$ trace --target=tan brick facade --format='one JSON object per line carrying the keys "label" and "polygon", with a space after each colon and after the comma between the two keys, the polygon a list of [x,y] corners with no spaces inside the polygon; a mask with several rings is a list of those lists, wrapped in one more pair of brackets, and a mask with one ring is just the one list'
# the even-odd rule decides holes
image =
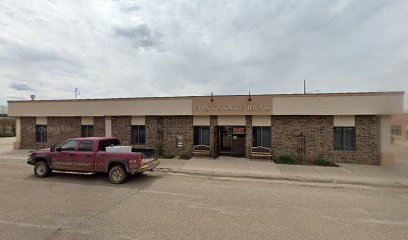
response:
{"label": "tan brick facade", "polygon": [[105,117],[94,117],[94,136],[97,137],[104,137],[105,135]]}
{"label": "tan brick facade", "polygon": [[48,123],[47,124],[48,142],[50,145],[59,144],[70,138],[75,138],[79,136],[81,136],[81,118],[79,117],[50,117],[48,118],[47,119]]}
{"label": "tan brick facade", "polygon": [[378,130],[379,132],[377,121],[378,121],[377,117],[373,116],[355,116],[356,124],[356,151],[341,151],[335,150],[334,152],[333,161],[347,163],[365,164],[380,165],[380,159],[378,137]]}
{"label": "tan brick facade", "polygon": [[273,159],[285,155],[289,155],[299,160],[310,162],[316,159],[321,158],[336,162],[380,165],[379,154],[377,121],[375,116],[356,116],[356,147],[355,151],[344,151],[334,150],[334,135],[333,116],[272,116],[272,143]]}
{"label": "tan brick facade", "polygon": [[246,146],[245,152],[245,156],[246,158],[250,158],[251,156],[252,138],[252,116],[248,115],[246,117],[246,126],[245,131],[246,131],[245,148]]}
{"label": "tan brick facade", "polygon": [[[193,139],[193,116],[175,116],[173,117],[163,117],[163,138],[164,154],[178,155],[185,154],[191,155],[192,151]],[[177,142],[179,137],[181,137],[182,147],[178,147]]]}
{"label": "tan brick facade", "polygon": [[334,135],[333,134],[333,116],[272,116],[272,157],[275,158],[285,155],[289,155],[301,161],[312,161],[318,158],[323,158],[328,160],[332,159]]}
{"label": "tan brick facade", "polygon": [[48,146],[48,143],[36,143],[35,138],[36,137],[35,133],[36,129],[35,130],[36,122],[36,118],[34,117],[23,117],[25,118],[21,118],[21,132],[22,136],[21,140],[20,147],[24,149],[35,149],[44,148]]}
{"label": "tan brick facade", "polygon": [[[356,132],[356,151],[340,151],[334,150],[333,116],[271,116],[272,137],[272,159],[285,155],[290,155],[300,160],[308,162],[321,158],[337,162],[367,164],[379,164],[379,153],[378,118],[374,116],[355,116]],[[138,147],[154,148],[162,143],[165,155],[172,155],[191,154],[193,142],[193,116],[145,116],[146,144]],[[64,139],[79,137],[81,133],[81,117],[48,117],[47,121],[48,143],[35,143],[35,131],[36,117],[21,117],[21,148],[42,148],[61,143]],[[131,144],[131,116],[112,116],[112,136],[120,139],[123,144],[127,145]],[[212,156],[217,156],[218,143],[217,116],[210,116],[210,142],[212,149]],[[249,157],[250,150],[252,143],[252,116],[246,116],[246,157]],[[105,117],[94,117],[94,136],[105,136]],[[177,141],[178,137],[182,138],[182,146],[178,148]]]}
{"label": "tan brick facade", "polygon": [[49,147],[53,145],[57,145],[69,138],[73,138],[81,136],[81,117],[51,117],[47,118],[47,143],[36,142],[35,136],[36,124],[36,117],[25,117],[21,119],[21,132],[22,136],[21,141],[21,148],[33,149],[44,148]]}
{"label": "tan brick facade", "polygon": [[124,145],[130,145],[131,143],[131,117],[129,116],[115,116],[117,117],[112,117],[112,137],[116,137],[120,139],[121,143]]}
{"label": "tan brick facade", "polygon": [[[164,117],[150,116],[145,117],[146,145],[136,145],[140,147],[156,148],[158,144],[163,144],[164,155],[174,155],[178,156],[182,154],[186,154],[191,155],[193,142],[193,120],[192,116],[166,116]],[[119,117],[112,117],[112,137],[118,137],[124,145],[131,145],[131,117],[125,116]],[[182,147],[177,147],[177,138],[182,137]]]}
{"label": "tan brick facade", "polygon": [[218,117],[216,116],[210,116],[210,138],[211,152],[211,156],[216,158],[217,156],[218,158],[218,151],[215,150],[218,149],[218,136],[217,125]]}

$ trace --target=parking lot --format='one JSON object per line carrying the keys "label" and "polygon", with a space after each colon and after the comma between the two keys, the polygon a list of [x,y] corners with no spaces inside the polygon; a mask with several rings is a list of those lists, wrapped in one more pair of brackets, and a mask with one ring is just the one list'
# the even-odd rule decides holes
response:
{"label": "parking lot", "polygon": [[292,183],[262,180],[214,178],[157,172],[131,177],[126,184],[116,185],[109,183],[106,175],[83,175],[53,174],[50,178],[40,179],[34,177],[32,167],[24,163],[24,151],[7,151],[7,144],[3,144],[0,154],[0,239],[273,239],[405,239],[408,234],[408,190],[403,188],[387,188],[323,184]]}

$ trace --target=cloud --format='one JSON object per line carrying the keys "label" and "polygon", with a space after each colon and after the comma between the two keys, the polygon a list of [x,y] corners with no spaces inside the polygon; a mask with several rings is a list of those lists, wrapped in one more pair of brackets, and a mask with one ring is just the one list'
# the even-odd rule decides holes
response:
{"label": "cloud", "polygon": [[144,24],[141,25],[132,27],[115,27],[114,32],[115,36],[120,37],[127,39],[132,42],[135,47],[152,47],[159,43],[160,34],[156,33],[153,33],[149,27]]}
{"label": "cloud", "polygon": [[10,87],[11,88],[18,91],[34,91],[30,86],[24,83],[15,83],[15,82],[11,84]]}
{"label": "cloud", "polygon": [[53,1],[40,0],[27,3],[9,0],[2,0],[0,6],[0,104],[5,102],[9,97],[24,93],[17,84],[24,84],[36,90],[37,99],[74,98],[74,88],[81,88],[82,97],[119,97],[164,96],[216,94],[279,93],[303,92],[303,79],[307,79],[308,89],[323,92],[375,91],[408,90],[408,34],[403,23],[408,21],[408,2],[403,0],[389,1],[385,0],[359,1],[266,1],[227,0],[223,1],[179,1],[165,2],[156,0],[81,1],[81,5],[70,1]]}

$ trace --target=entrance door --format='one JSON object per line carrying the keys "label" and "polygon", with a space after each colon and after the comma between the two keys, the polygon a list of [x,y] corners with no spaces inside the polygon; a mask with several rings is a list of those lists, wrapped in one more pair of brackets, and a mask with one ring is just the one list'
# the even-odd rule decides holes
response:
{"label": "entrance door", "polygon": [[245,156],[245,127],[233,127],[232,130],[232,144],[231,155],[233,156],[237,156],[241,157]]}
{"label": "entrance door", "polygon": [[226,126],[222,127],[219,127],[219,143],[220,141],[219,147],[219,151],[220,155],[229,155],[231,154],[232,144],[232,127]]}
{"label": "entrance door", "polygon": [[220,155],[227,155],[241,157],[245,156],[245,127],[241,126],[243,127],[221,126],[223,127],[219,127],[219,151]]}

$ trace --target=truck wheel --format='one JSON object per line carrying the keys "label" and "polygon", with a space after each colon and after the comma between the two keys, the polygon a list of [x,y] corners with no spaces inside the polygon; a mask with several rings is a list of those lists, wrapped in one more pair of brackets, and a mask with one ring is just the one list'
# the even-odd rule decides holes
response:
{"label": "truck wheel", "polygon": [[36,177],[41,178],[47,177],[49,175],[51,171],[48,165],[45,161],[40,161],[36,163],[34,167],[34,173]]}
{"label": "truck wheel", "polygon": [[109,178],[110,182],[115,184],[119,184],[126,180],[127,174],[126,170],[121,166],[117,165],[113,167],[112,167],[109,172]]}

